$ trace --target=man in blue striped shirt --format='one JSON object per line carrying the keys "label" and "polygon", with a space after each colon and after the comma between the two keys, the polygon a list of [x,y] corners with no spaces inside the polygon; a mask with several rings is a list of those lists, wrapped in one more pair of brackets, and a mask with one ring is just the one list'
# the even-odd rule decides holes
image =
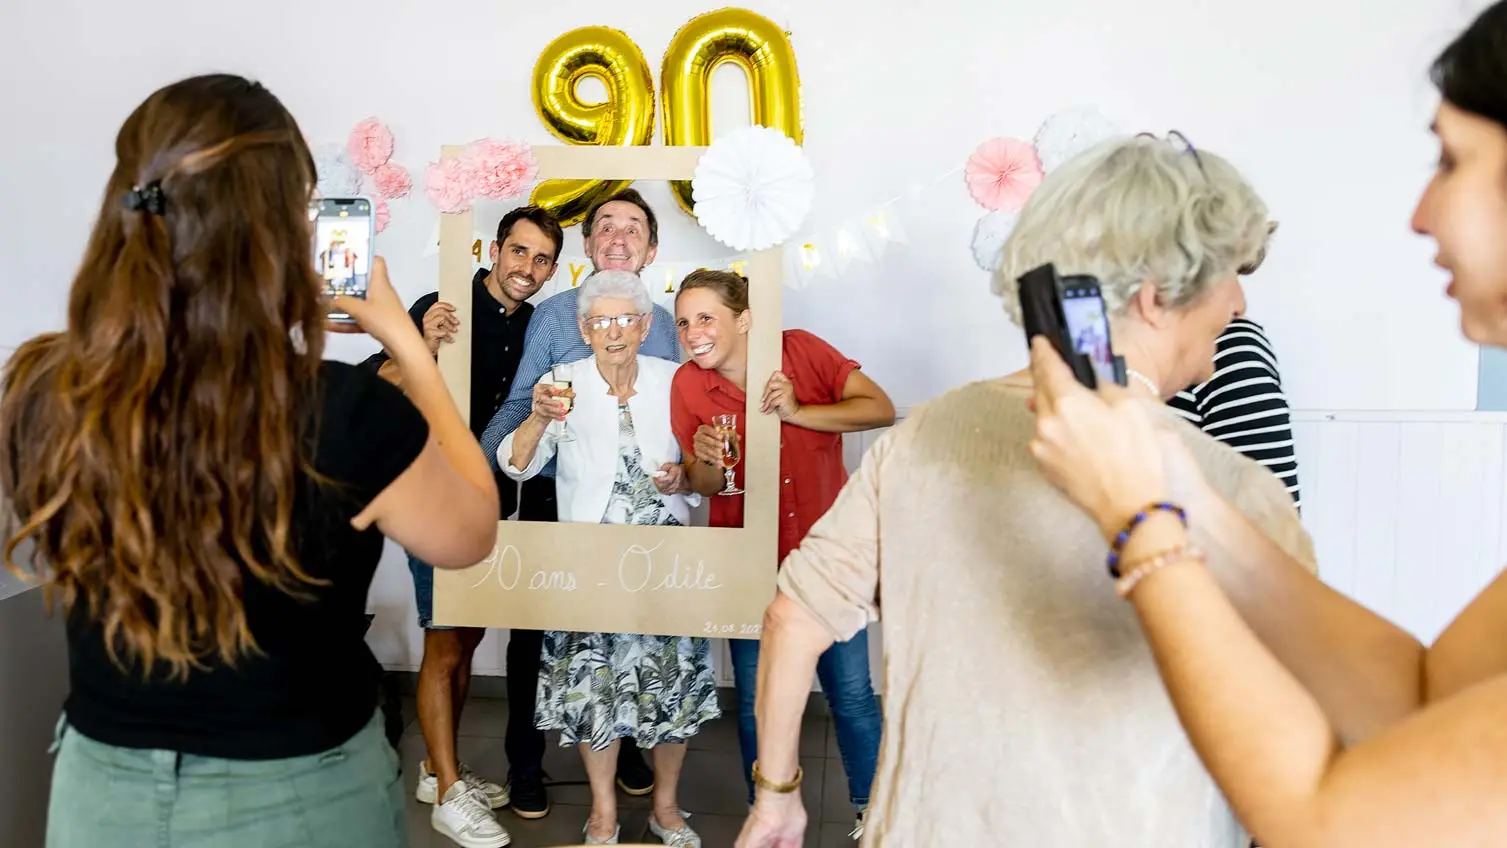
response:
{"label": "man in blue striped shirt", "polygon": [[[592,352],[581,331],[577,315],[579,288],[573,287],[538,303],[525,334],[523,351],[509,395],[483,432],[481,444],[490,462],[497,468],[497,451],[506,436],[519,427],[531,411],[533,386],[555,365],[585,358]],[[550,808],[543,782],[542,761],[545,743],[543,732],[534,727],[536,690],[542,646],[542,632],[513,629],[507,650],[506,671],[509,707],[505,746],[510,765],[511,807],[518,816],[531,819],[546,816]],[[627,187],[595,205],[583,221],[584,248],[595,270],[625,270],[638,273],[656,258],[658,242],[658,221],[651,207],[637,191]],[[556,521],[555,462],[552,458],[539,475],[521,484],[518,520]],[[656,304],[642,354],[680,363],[681,354],[672,314]],[[618,760],[618,786],[636,797],[653,792],[654,775],[636,746],[621,745]]]}

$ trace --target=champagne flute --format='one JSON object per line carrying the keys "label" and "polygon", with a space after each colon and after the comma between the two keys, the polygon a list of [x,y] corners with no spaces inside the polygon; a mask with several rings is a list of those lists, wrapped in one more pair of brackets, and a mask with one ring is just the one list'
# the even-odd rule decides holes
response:
{"label": "champagne flute", "polygon": [[744,490],[736,487],[734,470],[741,458],[741,450],[736,428],[738,417],[734,414],[720,414],[713,417],[713,426],[721,441],[722,449],[721,463],[725,480],[725,487],[717,494],[725,496],[743,494]]}
{"label": "champagne flute", "polygon": [[[570,370],[561,366],[556,366],[551,369],[550,385],[555,391],[554,398],[564,405],[564,410],[567,415],[573,407],[573,397],[572,382]],[[564,442],[577,440],[567,429],[566,420],[562,419],[558,441]]]}

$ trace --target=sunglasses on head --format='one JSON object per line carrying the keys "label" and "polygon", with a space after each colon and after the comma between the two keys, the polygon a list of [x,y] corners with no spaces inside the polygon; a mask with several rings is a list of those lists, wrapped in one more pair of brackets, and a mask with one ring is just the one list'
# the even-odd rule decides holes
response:
{"label": "sunglasses on head", "polygon": [[[1168,131],[1164,138],[1148,132],[1137,133],[1137,138],[1149,138],[1168,142],[1179,146],[1188,154],[1192,156],[1200,171],[1207,179],[1207,173],[1200,155],[1197,149],[1186,136],[1176,129]],[[1267,247],[1264,242],[1255,258],[1236,269],[1239,276],[1248,276],[1254,274],[1264,262],[1267,252]],[[1269,222],[1267,232],[1268,241],[1277,228],[1277,222]]]}

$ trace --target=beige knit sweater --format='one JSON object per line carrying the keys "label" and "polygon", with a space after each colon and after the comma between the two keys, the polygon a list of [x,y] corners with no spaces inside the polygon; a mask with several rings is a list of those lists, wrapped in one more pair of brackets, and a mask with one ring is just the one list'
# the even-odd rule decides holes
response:
{"label": "beige knit sweater", "polygon": [[[1106,547],[1094,523],[1040,476],[1027,447],[1035,426],[1026,389],[997,380],[960,387],[917,411],[877,440],[833,507],[783,564],[778,587],[843,640],[883,616],[885,731],[863,845],[1034,848],[1247,848],[1248,838],[1199,761],[1178,722],[1130,606],[1115,594],[1105,566]],[[1287,492],[1272,473],[1167,413],[1170,423],[1180,428],[1213,486],[1298,560],[1312,569],[1313,550]]]}

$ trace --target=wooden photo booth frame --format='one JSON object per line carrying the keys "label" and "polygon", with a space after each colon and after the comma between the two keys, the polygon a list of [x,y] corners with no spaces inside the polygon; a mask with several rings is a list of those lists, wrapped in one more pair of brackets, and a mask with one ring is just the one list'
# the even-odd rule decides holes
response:
{"label": "wooden photo booth frame", "polygon": [[[753,319],[748,339],[748,401],[745,410],[744,524],[743,528],[669,527],[511,521],[499,522],[497,547],[483,562],[464,570],[435,570],[433,621],[439,625],[742,638],[758,638],[764,610],[776,592],[780,420],[759,410],[763,386],[782,361],[782,258],[778,248],[751,254],[746,268]],[[546,146],[534,148],[540,179],[690,180],[705,147]],[[452,344],[441,346],[438,366],[463,416],[469,410],[473,316],[471,254],[473,212],[441,214],[439,299],[454,305],[461,327]],[[444,146],[443,158],[459,158],[463,146]]]}

